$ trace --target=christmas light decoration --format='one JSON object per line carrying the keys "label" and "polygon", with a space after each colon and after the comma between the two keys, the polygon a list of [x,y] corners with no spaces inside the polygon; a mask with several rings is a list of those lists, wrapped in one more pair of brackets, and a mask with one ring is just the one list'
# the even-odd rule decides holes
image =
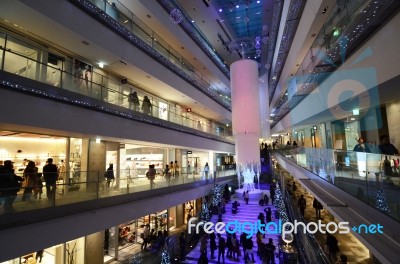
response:
{"label": "christmas light decoration", "polygon": [[390,215],[391,213],[390,209],[388,205],[386,194],[382,188],[380,188],[376,195],[376,208],[386,214]]}
{"label": "christmas light decoration", "polygon": [[163,249],[162,253],[162,257],[161,264],[171,264],[170,257],[168,252],[167,249]]}
{"label": "christmas light decoration", "polygon": [[215,187],[213,191],[212,204],[212,206],[217,206],[222,202],[221,187],[219,185],[215,185]]}
{"label": "christmas light decoration", "polygon": [[201,221],[209,221],[210,217],[210,214],[207,204],[204,202],[202,205],[200,217],[201,219]]}

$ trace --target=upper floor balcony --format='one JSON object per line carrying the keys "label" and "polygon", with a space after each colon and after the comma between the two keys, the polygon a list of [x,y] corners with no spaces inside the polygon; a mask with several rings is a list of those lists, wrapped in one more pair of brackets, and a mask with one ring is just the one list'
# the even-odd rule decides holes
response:
{"label": "upper floor balcony", "polygon": [[[373,231],[357,232],[353,229],[354,235],[384,263],[392,263],[398,259],[399,245],[399,236],[398,229],[400,217],[398,196],[399,196],[399,172],[396,163],[398,156],[394,156],[360,152],[338,150],[297,147],[284,147],[273,154],[275,161],[297,179],[305,189],[315,197],[339,220],[347,222],[353,227],[362,225],[379,224],[383,227],[383,234],[373,235]],[[284,177],[283,173],[277,177]]]}
{"label": "upper floor balcony", "polygon": [[[130,116],[137,117],[143,122],[158,123],[165,126],[166,121],[186,127],[203,135],[207,135],[226,142],[233,143],[232,130],[224,124],[209,120],[205,117],[192,112],[188,112],[185,108],[146,91],[138,83],[124,85],[109,76],[94,70],[93,66],[76,59],[70,60],[61,57],[27,43],[6,33],[0,33],[0,71],[23,77],[78,94],[82,95],[80,103],[75,96],[69,98],[68,93],[57,96],[55,90],[49,93],[44,93],[38,85],[27,87],[22,86],[22,82],[11,80],[4,75],[1,78],[3,87],[11,88],[18,91],[38,93],[49,98],[71,103],[89,106],[88,102],[84,102],[87,97],[95,99],[95,101],[107,103],[118,107],[124,112],[122,116]],[[106,104],[101,107],[102,112],[108,108]],[[133,99],[133,91],[136,92],[136,100]]]}

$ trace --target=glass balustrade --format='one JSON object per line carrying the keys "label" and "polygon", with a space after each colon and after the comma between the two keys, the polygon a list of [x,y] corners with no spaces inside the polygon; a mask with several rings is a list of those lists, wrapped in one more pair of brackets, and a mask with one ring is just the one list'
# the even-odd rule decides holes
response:
{"label": "glass balustrade", "polygon": [[[132,103],[129,102],[129,95],[130,91],[121,91],[119,84],[114,81],[107,78],[100,74],[94,72],[90,72],[90,76],[75,73],[75,74],[50,65],[42,63],[34,59],[25,56],[9,49],[0,49],[0,53],[2,58],[2,70],[51,85],[113,104],[141,113],[188,127],[210,134],[222,137],[231,142],[233,142],[232,130],[221,124],[202,121],[204,118],[196,116],[196,114],[183,112],[181,108],[176,107],[172,107],[164,100],[139,91],[139,103],[140,107],[135,109]],[[148,96],[152,106],[147,110],[143,107],[143,99],[145,95]]]}
{"label": "glass balustrade", "polygon": [[277,151],[288,159],[292,161],[328,182],[347,192],[356,198],[364,202],[399,221],[400,221],[400,203],[397,197],[400,197],[400,169],[399,160],[400,156],[395,156],[379,154],[341,150],[295,147],[286,147],[284,146]]}
{"label": "glass balustrade", "polygon": [[227,95],[221,96],[221,92],[217,85],[213,83],[207,78],[204,76],[197,74],[194,66],[193,66],[177,51],[172,47],[155,32],[144,23],[119,1],[113,1],[113,2],[102,0],[87,0],[94,4],[108,15],[125,27],[128,31],[132,33],[152,48],[158,52],[185,73],[193,80],[202,87],[203,91],[216,100],[223,103],[223,105],[230,106],[230,99]]}
{"label": "glass balustrade", "polygon": [[[362,38],[365,38],[372,33],[371,30],[367,30],[369,26],[373,25],[379,17],[379,14],[383,12],[392,5],[395,1],[384,1],[383,3],[376,1],[369,0],[367,1],[338,1],[332,8],[331,14],[322,27],[315,39],[311,47],[307,52],[296,73],[292,77],[287,80],[288,89],[288,93],[284,94],[275,106],[275,114],[278,114],[284,108],[286,112],[295,106],[299,100],[295,95],[302,95],[307,94],[314,90],[328,75],[339,68],[348,56],[356,47],[351,45],[355,43],[359,43]],[[275,115],[274,119],[277,121],[286,114],[281,112],[279,115]],[[293,98],[294,102],[288,103]],[[288,104],[291,107],[287,108]]]}
{"label": "glass balustrade", "polygon": [[[198,182],[201,184],[211,184],[216,180],[231,176],[236,174],[236,170],[219,170],[213,173],[211,171],[208,175],[203,170],[199,170],[187,172],[186,168],[182,168],[179,174],[175,175],[171,174],[164,175],[159,171],[152,182],[145,176],[139,175],[139,170],[126,170],[114,171],[115,179],[111,181],[107,181],[107,179],[97,171],[73,171],[60,174],[55,182],[48,180],[48,182],[39,174],[22,174],[17,173],[17,176],[22,176],[24,180],[21,185],[13,186],[4,186],[0,187],[0,196],[4,209],[0,213],[7,214],[11,214],[20,212],[53,207],[116,196],[124,195],[158,189],[170,188],[180,185]],[[77,181],[73,174],[79,173],[81,181]]]}

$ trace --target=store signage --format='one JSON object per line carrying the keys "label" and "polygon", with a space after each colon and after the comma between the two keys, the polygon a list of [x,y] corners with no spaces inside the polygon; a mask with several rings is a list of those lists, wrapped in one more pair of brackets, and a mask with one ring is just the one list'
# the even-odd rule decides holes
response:
{"label": "store signage", "polygon": [[187,154],[192,154],[192,151],[187,151]]}

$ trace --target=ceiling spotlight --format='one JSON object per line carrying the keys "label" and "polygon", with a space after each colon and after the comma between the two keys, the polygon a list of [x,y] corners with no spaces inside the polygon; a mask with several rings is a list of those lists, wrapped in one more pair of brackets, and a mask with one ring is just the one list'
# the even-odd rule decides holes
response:
{"label": "ceiling spotlight", "polygon": [[239,5],[236,5],[236,8],[239,8]]}
{"label": "ceiling spotlight", "polygon": [[262,1],[258,0],[257,3],[258,4]]}
{"label": "ceiling spotlight", "polygon": [[222,12],[222,9],[219,9],[219,12]]}

